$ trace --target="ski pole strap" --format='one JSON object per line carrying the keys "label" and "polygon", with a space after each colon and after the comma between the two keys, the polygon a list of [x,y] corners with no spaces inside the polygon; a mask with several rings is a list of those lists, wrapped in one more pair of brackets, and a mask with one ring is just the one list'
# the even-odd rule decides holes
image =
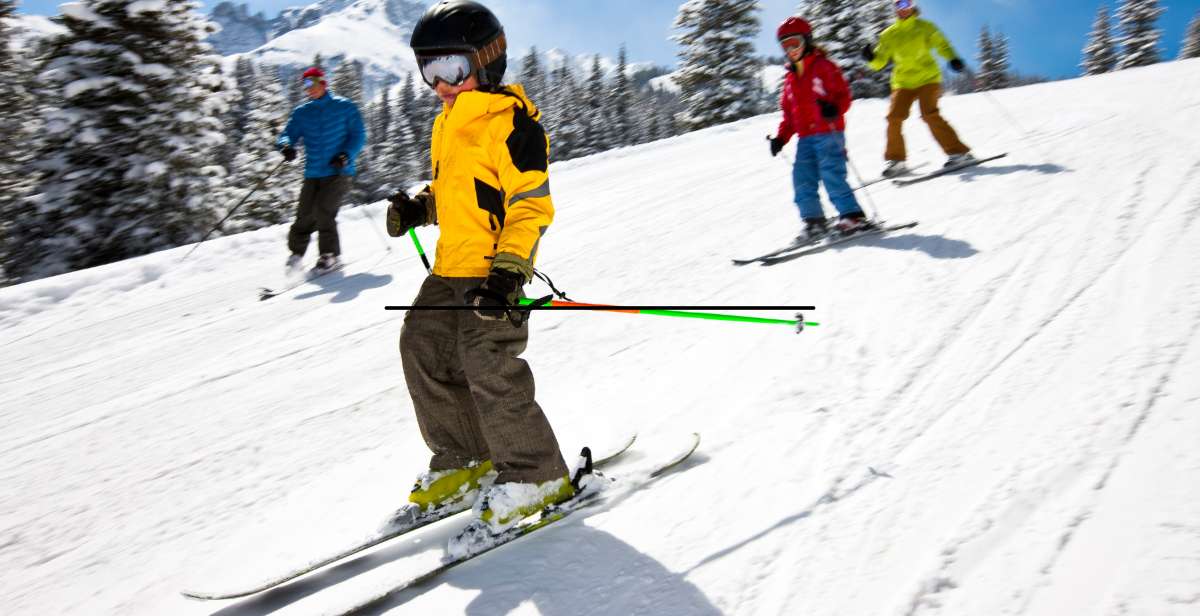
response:
{"label": "ski pole strap", "polygon": [[565,293],[556,288],[551,279],[546,275],[535,268],[534,273],[536,277],[544,281],[550,288],[553,294],[563,300],[570,301],[570,298],[565,295]]}

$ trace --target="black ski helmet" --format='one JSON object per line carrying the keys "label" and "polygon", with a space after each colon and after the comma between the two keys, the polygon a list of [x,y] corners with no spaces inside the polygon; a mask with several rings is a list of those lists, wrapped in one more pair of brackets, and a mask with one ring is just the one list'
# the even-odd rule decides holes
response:
{"label": "black ski helmet", "polygon": [[419,57],[447,53],[465,53],[470,55],[472,67],[481,86],[488,88],[500,85],[507,67],[506,44],[503,27],[491,11],[479,3],[469,0],[442,0],[429,8],[417,22],[410,40],[410,46]]}

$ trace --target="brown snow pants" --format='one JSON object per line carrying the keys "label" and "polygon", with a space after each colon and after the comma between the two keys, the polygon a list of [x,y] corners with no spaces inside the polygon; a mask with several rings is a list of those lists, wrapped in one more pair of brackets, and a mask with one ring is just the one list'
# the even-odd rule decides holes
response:
{"label": "brown snow pants", "polygon": [[[470,310],[409,311],[405,318],[399,342],[403,370],[423,438],[433,453],[430,470],[443,470],[461,467],[471,460],[491,460],[501,482],[540,482],[565,476],[567,472],[555,435],[544,413],[534,399],[534,379],[528,364],[517,356],[524,351],[528,337],[528,323],[516,328],[507,320],[485,321]],[[413,305],[430,306],[463,306],[465,292],[483,283],[483,278],[450,278],[429,275],[423,283]]]}
{"label": "brown snow pants", "polygon": [[289,229],[288,244],[290,250],[293,254],[304,255],[314,231],[318,232],[318,247],[321,254],[331,253],[340,256],[340,243],[336,221],[341,202],[351,186],[352,176],[339,175],[319,178],[305,178],[300,193],[295,221]]}
{"label": "brown snow pants", "polygon": [[934,138],[947,155],[968,153],[969,148],[960,141],[955,131],[940,114],[937,104],[941,94],[941,83],[933,83],[914,89],[897,89],[892,91],[891,104],[888,116],[887,141],[884,160],[906,161],[906,149],[902,129],[903,122],[909,117],[911,107],[914,101],[918,102],[922,118],[928,126]]}

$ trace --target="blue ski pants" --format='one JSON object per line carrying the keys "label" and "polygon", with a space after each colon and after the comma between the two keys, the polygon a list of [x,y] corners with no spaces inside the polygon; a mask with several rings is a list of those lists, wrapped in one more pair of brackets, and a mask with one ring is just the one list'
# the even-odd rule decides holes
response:
{"label": "blue ski pants", "polygon": [[793,182],[796,202],[802,219],[825,218],[818,191],[819,184],[823,183],[830,200],[840,215],[850,215],[862,212],[847,180],[847,157],[844,134],[840,132],[829,132],[802,137],[798,140],[793,172]]}

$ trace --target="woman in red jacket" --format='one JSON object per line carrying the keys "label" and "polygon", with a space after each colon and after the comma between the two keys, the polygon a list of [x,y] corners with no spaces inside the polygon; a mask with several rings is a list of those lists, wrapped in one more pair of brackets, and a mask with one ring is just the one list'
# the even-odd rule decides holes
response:
{"label": "woman in red jacket", "polygon": [[818,186],[823,182],[829,197],[840,215],[832,231],[842,235],[849,235],[871,227],[872,223],[866,218],[847,181],[847,158],[844,134],[845,125],[844,114],[851,105],[850,89],[840,70],[812,41],[812,29],[808,22],[798,17],[789,17],[779,27],[776,35],[788,58],[788,72],[781,96],[780,104],[783,116],[776,135],[769,140],[772,156],[777,155],[794,134],[799,136],[793,172],[795,199],[805,226],[801,239],[816,240],[830,232],[819,197]]}

